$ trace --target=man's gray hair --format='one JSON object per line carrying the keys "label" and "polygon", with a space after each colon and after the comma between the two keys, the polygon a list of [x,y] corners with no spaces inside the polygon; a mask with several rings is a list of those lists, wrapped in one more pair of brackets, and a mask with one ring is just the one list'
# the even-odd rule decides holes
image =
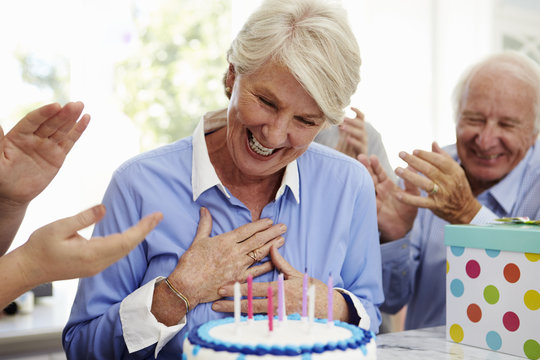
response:
{"label": "man's gray hair", "polygon": [[540,130],[540,65],[526,55],[516,51],[507,50],[490,56],[469,68],[461,77],[459,81],[455,86],[452,98],[454,110],[455,120],[458,121],[460,117],[460,113],[462,102],[472,78],[483,68],[489,65],[495,65],[508,75],[516,78],[522,81],[530,87],[534,93],[535,102],[534,105],[534,128],[537,135]]}
{"label": "man's gray hair", "polygon": [[343,120],[345,108],[350,104],[350,100],[355,91],[360,80],[360,70],[361,60],[357,41],[349,26],[346,12],[339,3],[328,0],[266,0],[249,18],[232,43],[227,55],[228,61],[233,64],[237,73],[244,74],[255,72],[268,61],[273,61],[286,67],[318,105],[330,124],[337,124]]}

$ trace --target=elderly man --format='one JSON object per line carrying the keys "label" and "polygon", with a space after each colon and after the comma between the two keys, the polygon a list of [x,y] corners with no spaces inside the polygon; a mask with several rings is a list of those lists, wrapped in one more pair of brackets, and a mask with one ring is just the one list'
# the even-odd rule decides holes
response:
{"label": "elderly man", "polygon": [[442,150],[435,142],[432,147],[432,152],[417,150],[410,154],[401,151],[400,156],[408,165],[407,169],[397,168],[394,172],[404,181],[402,189],[389,180],[375,157],[360,156],[359,160],[371,170],[377,192],[378,222],[382,246],[383,280],[386,300],[381,309],[393,313],[408,304],[405,328],[411,329],[445,324],[445,274],[446,264],[444,239],[444,225],[449,224],[484,224],[500,217],[519,216],[540,217],[540,146],[537,137],[540,126],[540,70],[538,65],[526,57],[514,52],[504,52],[490,57],[471,68],[457,85],[454,95],[456,115],[456,144]]}

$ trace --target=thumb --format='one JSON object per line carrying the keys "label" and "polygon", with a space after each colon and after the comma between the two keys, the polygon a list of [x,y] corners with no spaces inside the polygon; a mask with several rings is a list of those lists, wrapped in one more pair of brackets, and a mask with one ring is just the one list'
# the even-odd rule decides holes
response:
{"label": "thumb", "polygon": [[275,267],[278,271],[284,274],[285,279],[292,277],[302,276],[302,274],[286,261],[279,252],[277,246],[273,245],[270,250],[271,260]]}
{"label": "thumb", "polygon": [[196,235],[194,240],[196,241],[198,239],[203,238],[207,238],[210,236],[212,228],[212,218],[210,213],[208,209],[204,207],[200,207],[200,218],[198,226]]}
{"label": "thumb", "polygon": [[64,238],[70,236],[76,232],[89,226],[97,222],[102,219],[106,211],[104,205],[100,204],[79,213],[73,216],[61,219],[53,223],[59,226],[54,227],[60,237]]}
{"label": "thumb", "polygon": [[450,158],[451,158],[451,156],[439,146],[437,142],[433,142],[432,145],[432,151],[436,153],[441,154]]}

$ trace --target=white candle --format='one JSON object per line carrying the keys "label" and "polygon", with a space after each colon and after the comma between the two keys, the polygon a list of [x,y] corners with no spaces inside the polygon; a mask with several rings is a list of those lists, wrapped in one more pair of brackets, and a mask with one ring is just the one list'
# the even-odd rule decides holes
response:
{"label": "white candle", "polygon": [[238,324],[240,323],[241,309],[241,301],[240,284],[237,282],[235,282],[234,287],[234,313],[235,323]]}
{"label": "white candle", "polygon": [[314,322],[315,314],[315,287],[316,286],[312,285],[309,287],[308,294],[308,313],[309,321],[310,323]]}

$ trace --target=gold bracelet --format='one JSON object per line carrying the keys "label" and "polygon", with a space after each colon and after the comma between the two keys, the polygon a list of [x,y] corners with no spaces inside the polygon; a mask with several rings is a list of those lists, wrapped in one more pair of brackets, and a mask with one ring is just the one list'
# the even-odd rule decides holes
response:
{"label": "gold bracelet", "polygon": [[165,280],[165,281],[170,290],[175,293],[176,296],[183,300],[184,303],[186,307],[186,313],[189,312],[190,307],[188,299],[174,287],[167,277]]}

